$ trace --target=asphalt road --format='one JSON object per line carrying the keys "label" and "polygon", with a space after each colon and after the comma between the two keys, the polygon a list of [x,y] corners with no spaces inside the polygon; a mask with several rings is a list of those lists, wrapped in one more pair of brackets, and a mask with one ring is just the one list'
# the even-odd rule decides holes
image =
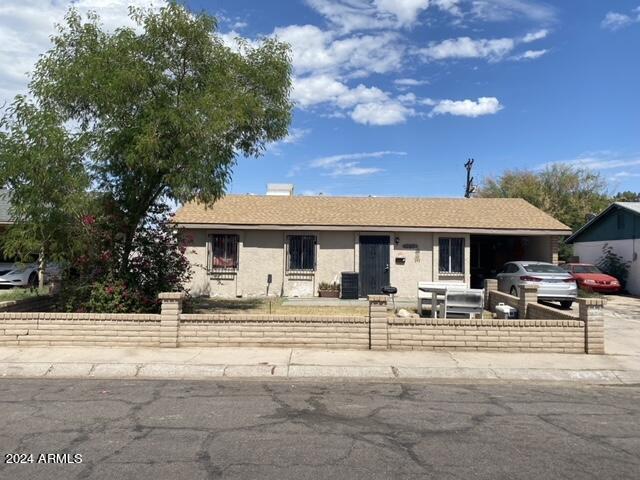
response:
{"label": "asphalt road", "polygon": [[[393,478],[484,479],[640,479],[640,387],[512,384],[489,383],[479,384],[318,383],[155,381],[13,380],[0,380],[0,479],[193,479],[216,478],[251,479],[389,479]],[[82,463],[52,463],[57,458],[38,455],[51,453],[82,455]],[[33,454],[33,463],[4,464],[7,453]]]}

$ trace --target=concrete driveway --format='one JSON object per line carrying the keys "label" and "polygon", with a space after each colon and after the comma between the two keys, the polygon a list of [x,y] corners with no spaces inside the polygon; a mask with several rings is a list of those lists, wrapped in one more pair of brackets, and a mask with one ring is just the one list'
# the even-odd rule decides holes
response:
{"label": "concrete driveway", "polygon": [[640,355],[640,298],[627,296],[615,295],[607,296],[604,310],[605,318],[605,346],[607,354],[634,355]]}

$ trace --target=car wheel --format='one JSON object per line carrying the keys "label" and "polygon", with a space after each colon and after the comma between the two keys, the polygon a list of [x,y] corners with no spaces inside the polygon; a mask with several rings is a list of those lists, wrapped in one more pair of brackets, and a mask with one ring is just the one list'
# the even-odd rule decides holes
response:
{"label": "car wheel", "polygon": [[510,290],[510,295],[518,297],[518,292],[515,286],[512,286]]}
{"label": "car wheel", "polygon": [[572,305],[573,301],[569,300],[565,301],[561,301],[560,304],[563,309],[570,309]]}
{"label": "car wheel", "polygon": [[33,289],[37,288],[38,286],[38,275],[36,272],[32,272],[34,273],[31,273],[28,279],[28,286]]}

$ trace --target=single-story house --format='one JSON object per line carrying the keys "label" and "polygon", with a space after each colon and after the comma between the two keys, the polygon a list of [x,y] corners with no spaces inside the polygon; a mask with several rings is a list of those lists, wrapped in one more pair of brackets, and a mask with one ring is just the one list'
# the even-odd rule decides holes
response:
{"label": "single-story house", "polygon": [[418,281],[460,282],[480,288],[484,279],[495,275],[506,261],[522,259],[557,262],[558,243],[562,237],[572,233],[568,227],[522,199],[484,198],[422,198],[293,196],[292,188],[288,191],[269,192],[265,195],[227,195],[210,207],[197,203],[188,203],[177,211],[174,221],[190,243],[186,253],[194,269],[190,289],[193,295],[240,297],[271,295],[309,297],[317,295],[319,282],[341,282],[341,272],[359,272],[359,297],[380,293],[381,286],[390,285],[397,287],[399,296],[416,297]]}
{"label": "single-story house", "polygon": [[640,202],[615,202],[593,218],[565,241],[573,246],[574,255],[581,261],[579,262],[597,264],[603,253],[603,246],[607,244],[612,247],[614,253],[620,256],[630,264],[629,275],[627,281],[627,289],[631,294],[640,295],[640,261],[638,257],[640,250]]}

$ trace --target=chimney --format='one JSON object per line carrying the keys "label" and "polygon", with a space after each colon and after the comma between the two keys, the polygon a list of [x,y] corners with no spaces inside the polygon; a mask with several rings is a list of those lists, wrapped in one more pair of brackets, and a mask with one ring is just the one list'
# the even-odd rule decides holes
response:
{"label": "chimney", "polygon": [[266,196],[293,196],[294,192],[294,185],[292,184],[269,183],[267,185],[267,189]]}

